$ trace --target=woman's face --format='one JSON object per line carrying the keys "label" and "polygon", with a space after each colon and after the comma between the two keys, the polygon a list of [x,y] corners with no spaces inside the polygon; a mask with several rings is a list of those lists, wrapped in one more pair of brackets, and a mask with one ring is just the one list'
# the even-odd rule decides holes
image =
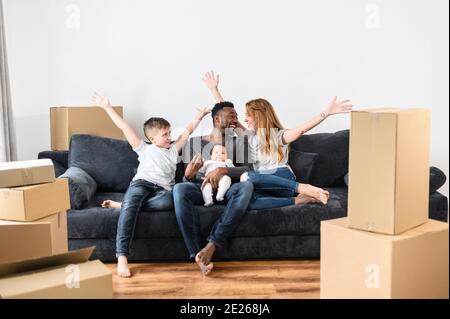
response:
{"label": "woman's face", "polygon": [[244,121],[246,122],[249,129],[254,130],[256,129],[255,124],[254,118],[253,118],[247,111],[245,115],[245,119]]}

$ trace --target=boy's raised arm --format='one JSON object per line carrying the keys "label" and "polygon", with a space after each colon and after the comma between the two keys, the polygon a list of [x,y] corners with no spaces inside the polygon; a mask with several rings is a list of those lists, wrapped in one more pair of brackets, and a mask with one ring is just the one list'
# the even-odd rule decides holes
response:
{"label": "boy's raised arm", "polygon": [[91,98],[92,103],[96,106],[102,107],[107,113],[118,128],[121,129],[130,145],[134,149],[138,148],[142,144],[142,139],[138,137],[134,131],[115,111],[112,107],[108,98],[104,96],[99,96],[98,94],[94,94]]}
{"label": "boy's raised arm", "polygon": [[330,102],[326,110],[315,117],[306,123],[296,128],[288,129],[284,131],[283,136],[283,140],[284,144],[288,144],[298,139],[299,137],[318,125],[325,120],[328,116],[336,114],[345,113],[351,112],[353,105],[350,100],[346,100],[338,101],[336,95]]}
{"label": "boy's raised arm", "polygon": [[211,113],[211,109],[206,107],[204,108],[197,108],[198,113],[196,115],[193,121],[189,123],[185,130],[184,131],[178,138],[175,143],[178,152],[180,152],[188,140],[189,137],[192,133],[197,127],[203,118],[205,116],[210,113]]}

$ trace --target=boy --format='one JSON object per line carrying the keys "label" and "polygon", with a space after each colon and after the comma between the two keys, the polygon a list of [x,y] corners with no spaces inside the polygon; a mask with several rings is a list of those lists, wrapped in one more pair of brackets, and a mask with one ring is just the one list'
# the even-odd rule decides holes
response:
{"label": "boy", "polygon": [[144,134],[152,144],[146,144],[134,131],[113,109],[108,98],[95,94],[91,99],[94,104],[101,107],[105,110],[117,127],[121,129],[132,148],[139,156],[139,165],[137,171],[126,192],[122,204],[117,228],[116,249],[116,257],[118,258],[117,273],[119,277],[130,277],[131,273],[128,264],[129,249],[139,211],[146,200],[162,190],[171,191],[175,181],[175,175],[179,152],[183,147],[191,134],[199,124],[205,115],[211,112],[209,108],[197,109],[198,113],[193,120],[175,142],[171,145],[171,132],[170,123],[162,118],[151,118],[144,123]]}

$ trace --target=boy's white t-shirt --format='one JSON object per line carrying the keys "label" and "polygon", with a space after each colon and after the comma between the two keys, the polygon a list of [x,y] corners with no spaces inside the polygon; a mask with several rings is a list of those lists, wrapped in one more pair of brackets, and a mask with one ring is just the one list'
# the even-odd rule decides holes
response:
{"label": "boy's white t-shirt", "polygon": [[169,149],[159,147],[153,144],[146,144],[143,140],[139,147],[133,150],[138,154],[139,165],[137,169],[137,172],[132,181],[142,179],[160,186],[165,189],[170,191],[175,183],[175,176],[178,159],[178,152],[174,143]]}

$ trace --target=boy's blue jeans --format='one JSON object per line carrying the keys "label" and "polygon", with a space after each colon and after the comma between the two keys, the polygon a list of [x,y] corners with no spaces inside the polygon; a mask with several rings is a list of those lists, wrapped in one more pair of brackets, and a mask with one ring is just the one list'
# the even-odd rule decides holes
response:
{"label": "boy's blue jeans", "polygon": [[173,203],[172,193],[157,185],[141,179],[131,182],[125,194],[122,204],[117,228],[116,247],[116,257],[129,255],[130,247],[139,213],[142,208],[146,209],[163,210],[172,209]]}
{"label": "boy's blue jeans", "polygon": [[294,205],[295,203],[294,197],[296,196],[299,184],[296,180],[296,177],[288,167],[280,167],[275,170],[265,171],[249,171],[247,180],[253,183],[254,187],[254,192],[248,208],[250,210],[255,210],[268,209]]}

